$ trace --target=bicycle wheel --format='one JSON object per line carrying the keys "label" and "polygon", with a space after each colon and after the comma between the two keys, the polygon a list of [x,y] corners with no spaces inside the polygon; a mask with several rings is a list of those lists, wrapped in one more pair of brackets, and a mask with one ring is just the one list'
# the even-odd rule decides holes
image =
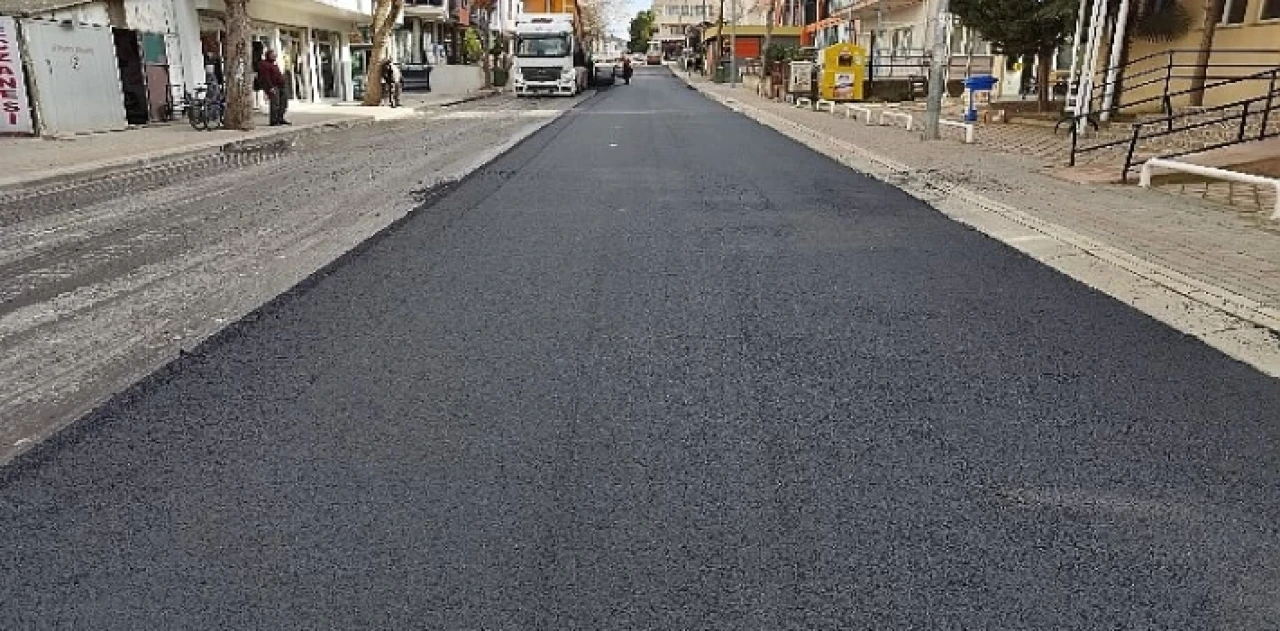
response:
{"label": "bicycle wheel", "polygon": [[204,104],[200,101],[192,101],[188,103],[186,114],[189,122],[194,129],[198,131],[202,130],[205,125],[205,121],[203,120]]}

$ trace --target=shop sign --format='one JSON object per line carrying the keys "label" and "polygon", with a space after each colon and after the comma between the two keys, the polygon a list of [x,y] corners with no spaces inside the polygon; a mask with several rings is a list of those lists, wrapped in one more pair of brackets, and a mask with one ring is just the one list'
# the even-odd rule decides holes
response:
{"label": "shop sign", "polygon": [[12,17],[0,16],[0,134],[32,134],[33,130],[29,101],[18,40],[16,22]]}

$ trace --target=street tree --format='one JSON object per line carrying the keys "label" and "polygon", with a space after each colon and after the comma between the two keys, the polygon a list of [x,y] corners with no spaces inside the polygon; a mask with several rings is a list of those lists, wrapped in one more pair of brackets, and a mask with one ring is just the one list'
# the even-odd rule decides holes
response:
{"label": "street tree", "polygon": [[1190,95],[1190,105],[1199,107],[1203,105],[1205,86],[1210,55],[1216,34],[1218,24],[1221,20],[1224,8],[1224,0],[1205,0],[1201,38],[1197,51],[1196,61],[1192,73],[1190,84],[1192,91]]}
{"label": "street tree", "polygon": [[652,36],[655,21],[653,12],[648,10],[638,11],[635,17],[631,20],[629,29],[630,39],[628,43],[629,52],[640,53],[647,51],[648,43]]}
{"label": "street tree", "polygon": [[483,88],[490,88],[493,84],[493,77],[491,60],[492,56],[491,32],[490,23],[495,0],[471,0],[471,10],[476,18],[480,32],[480,46],[481,50],[480,59],[482,68]]}
{"label": "street tree", "polygon": [[362,102],[366,106],[378,106],[382,100],[382,86],[381,75],[383,63],[389,58],[390,44],[395,24],[403,11],[405,0],[376,0],[372,26],[372,47],[370,53],[365,85],[366,87]]}
{"label": "street tree", "polygon": [[225,123],[228,128],[247,131],[253,129],[253,90],[250,81],[251,69],[250,44],[251,27],[248,11],[249,0],[225,0],[227,36],[227,58],[224,62],[225,97],[226,101]]}
{"label": "street tree", "polygon": [[1049,99],[1051,62],[1055,52],[1073,32],[1079,0],[951,0],[951,10],[963,25],[976,31],[992,44],[995,51],[1013,58],[1038,58],[1037,81],[1038,108],[1042,111],[1048,109]]}

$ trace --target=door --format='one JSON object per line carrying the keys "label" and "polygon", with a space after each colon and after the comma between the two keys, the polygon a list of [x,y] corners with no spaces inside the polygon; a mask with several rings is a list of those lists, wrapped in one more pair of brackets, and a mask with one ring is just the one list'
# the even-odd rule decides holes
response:
{"label": "door", "polygon": [[113,29],[112,33],[120,80],[127,122],[132,125],[146,124],[150,118],[148,114],[148,97],[141,48],[137,31],[125,29]]}
{"label": "door", "polygon": [[321,89],[321,96],[324,98],[337,98],[335,82],[336,73],[334,67],[334,50],[332,44],[325,42],[318,43],[318,54]]}

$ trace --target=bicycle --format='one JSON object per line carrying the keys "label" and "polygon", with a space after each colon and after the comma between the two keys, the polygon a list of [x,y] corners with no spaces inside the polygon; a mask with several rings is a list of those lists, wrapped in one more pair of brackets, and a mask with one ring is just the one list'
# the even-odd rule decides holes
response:
{"label": "bicycle", "polygon": [[224,93],[221,86],[215,83],[197,86],[194,98],[192,98],[188,107],[188,119],[193,128],[200,131],[209,131],[215,126],[222,127],[225,121],[226,106]]}

